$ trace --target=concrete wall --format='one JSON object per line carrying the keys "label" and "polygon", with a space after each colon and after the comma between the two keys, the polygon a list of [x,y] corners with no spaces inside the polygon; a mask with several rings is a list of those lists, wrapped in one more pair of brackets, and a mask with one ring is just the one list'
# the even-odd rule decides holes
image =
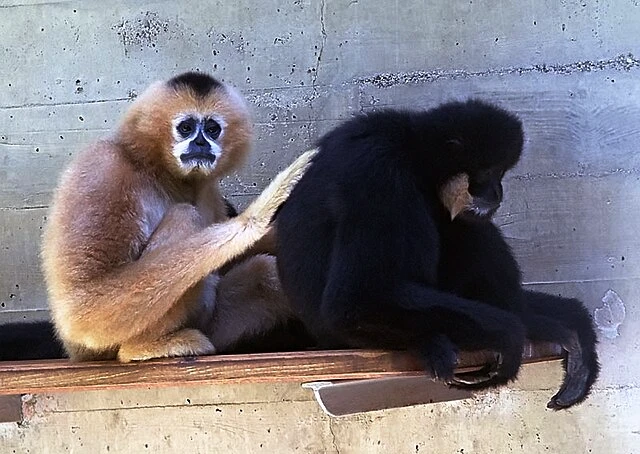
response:
{"label": "concrete wall", "polygon": [[490,99],[520,114],[528,134],[523,161],[506,177],[506,202],[497,218],[522,264],[525,280],[534,288],[582,298],[593,312],[601,334],[602,377],[592,398],[576,409],[556,414],[543,408],[560,379],[558,366],[528,366],[517,385],[467,401],[387,411],[329,421],[297,386],[249,386],[31,396],[32,417],[26,424],[0,424],[0,452],[239,452],[462,452],[640,453],[640,388],[637,333],[640,328],[640,254],[638,229],[640,206],[640,2],[632,0],[538,0],[534,1],[480,0],[335,0],[155,2],[0,0],[0,217],[0,321],[47,318],[44,287],[38,261],[39,239],[55,183],[62,168],[81,147],[108,133],[129,103],[149,82],[189,69],[205,70],[237,86],[251,102],[257,127],[255,150],[244,171],[223,181],[226,192],[241,206],[258,193],[274,173],[336,123],[354,113],[387,106],[430,107],[441,101],[476,96]]}

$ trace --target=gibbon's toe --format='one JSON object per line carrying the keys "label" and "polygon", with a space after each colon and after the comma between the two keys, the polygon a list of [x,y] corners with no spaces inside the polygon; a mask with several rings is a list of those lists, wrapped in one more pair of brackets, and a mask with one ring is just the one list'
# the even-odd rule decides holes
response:
{"label": "gibbon's toe", "polygon": [[160,339],[149,341],[143,341],[122,345],[118,353],[118,360],[122,362],[126,362],[147,360],[155,358],[168,357],[191,356],[215,354],[216,350],[210,340],[201,332],[195,329],[184,329],[174,333],[167,335]]}

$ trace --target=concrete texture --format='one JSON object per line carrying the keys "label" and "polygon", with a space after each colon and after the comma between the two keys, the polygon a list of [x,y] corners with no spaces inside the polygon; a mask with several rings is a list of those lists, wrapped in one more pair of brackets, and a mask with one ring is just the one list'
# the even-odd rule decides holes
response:
{"label": "concrete texture", "polygon": [[543,408],[559,379],[557,366],[528,366],[518,385],[468,401],[403,409],[329,421],[309,399],[311,394],[294,386],[269,388],[254,386],[32,397],[33,418],[21,425],[0,423],[0,452],[178,452],[260,452],[467,452],[640,453],[639,343],[640,315],[640,241],[638,231],[640,204],[640,2],[631,0],[539,1],[528,2],[465,0],[274,1],[131,2],[0,0],[0,237],[0,322],[48,317],[38,256],[39,238],[60,169],[85,145],[109,132],[131,100],[149,83],[192,68],[207,71],[237,86],[252,104],[256,128],[255,149],[244,170],[222,182],[226,192],[242,207],[258,193],[275,173],[332,126],[356,112],[387,107],[430,107],[442,101],[473,96],[490,99],[520,114],[527,136],[523,161],[506,177],[506,201],[496,220],[509,239],[522,266],[526,283],[541,290],[582,298],[593,312],[601,334],[602,377],[592,398],[584,406],[559,414]]}

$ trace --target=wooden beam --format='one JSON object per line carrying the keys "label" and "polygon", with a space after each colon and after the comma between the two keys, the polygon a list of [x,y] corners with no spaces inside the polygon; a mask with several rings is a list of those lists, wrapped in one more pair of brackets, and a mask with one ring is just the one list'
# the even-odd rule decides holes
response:
{"label": "wooden beam", "polygon": [[[90,362],[76,363],[64,360],[0,362],[0,395],[142,387],[181,386],[191,384],[223,384],[270,382],[297,382],[411,376],[424,375],[424,368],[419,358],[407,352],[374,350],[333,350],[239,355],[226,355],[172,358],[130,363],[104,362]],[[559,359],[561,348],[553,344],[527,345],[523,357],[524,362],[534,362]],[[493,358],[489,352],[464,353],[460,356],[460,370],[479,368]]]}

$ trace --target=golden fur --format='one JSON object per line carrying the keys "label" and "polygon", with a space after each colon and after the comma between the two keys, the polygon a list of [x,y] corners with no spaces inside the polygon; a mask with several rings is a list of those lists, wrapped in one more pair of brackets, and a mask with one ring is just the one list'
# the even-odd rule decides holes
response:
{"label": "golden fur", "polygon": [[461,212],[473,206],[473,197],[469,192],[469,185],[468,174],[462,173],[453,177],[444,184],[440,190],[440,198],[443,204],[450,213],[452,220],[456,218]]}
{"label": "golden fur", "polygon": [[[250,148],[251,128],[247,110],[241,98],[229,86],[217,85],[204,97],[186,86],[176,89],[164,81],[153,85],[132,104],[114,137],[96,144],[78,155],[64,173],[57,189],[44,237],[42,255],[51,311],[58,334],[71,358],[77,360],[117,358],[123,362],[157,357],[212,353],[228,348],[255,325],[247,308],[266,306],[265,312],[288,309],[279,285],[272,257],[258,255],[236,264],[221,278],[215,271],[245,252],[268,232],[270,219],[304,172],[313,153],[303,155],[274,179],[264,192],[239,216],[228,219],[217,181],[241,164]],[[225,134],[220,137],[222,151],[212,171],[184,172],[173,153],[172,119],[185,112],[217,115],[225,121]],[[233,317],[234,310],[240,311],[239,320]],[[216,318],[214,309],[222,314]]]}

